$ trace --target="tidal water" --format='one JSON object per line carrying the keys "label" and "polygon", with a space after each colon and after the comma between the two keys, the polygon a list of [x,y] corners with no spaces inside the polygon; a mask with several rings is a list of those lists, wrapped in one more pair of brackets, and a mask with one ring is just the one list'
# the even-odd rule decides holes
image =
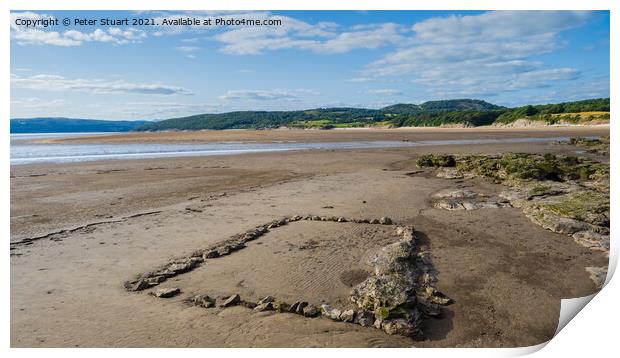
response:
{"label": "tidal water", "polygon": [[[72,133],[68,134],[58,133],[42,134],[12,134],[10,160],[12,165],[18,165],[44,163],[65,163],[104,160],[139,159],[174,157],[228,155],[250,153],[313,150],[372,149],[381,148],[409,147],[437,145],[457,145],[478,144],[568,141],[570,137],[522,138],[447,140],[411,141],[367,141],[311,143],[291,142],[257,143],[232,143],[228,142],[201,144],[69,144],[62,143],[46,144],[36,144],[29,141],[36,139],[59,138],[74,136],[99,135],[99,133]],[[100,133],[103,135],[111,133]]]}

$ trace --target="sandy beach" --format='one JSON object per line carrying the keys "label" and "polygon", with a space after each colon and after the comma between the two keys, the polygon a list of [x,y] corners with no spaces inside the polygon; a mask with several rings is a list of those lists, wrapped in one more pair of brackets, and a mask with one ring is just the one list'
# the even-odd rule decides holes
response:
{"label": "sandy beach", "polygon": [[[491,154],[514,152],[592,156],[577,146],[547,142],[320,151],[316,150],[201,157],[105,161],[11,166],[11,347],[483,347],[507,347],[535,345],[551,338],[557,327],[561,299],[584,296],[597,291],[585,268],[607,266],[608,256],[575,243],[569,236],[550,231],[531,222],[518,207],[508,207],[453,211],[440,210],[432,205],[433,194],[448,189],[470,190],[488,197],[496,197],[505,187],[485,178],[439,178],[433,170],[416,166],[416,159],[424,153]],[[193,270],[168,279],[159,286],[180,288],[180,294],[166,300],[149,295],[154,289],[128,293],[122,283],[171,261],[268,222],[292,215],[358,218],[390,217],[395,223],[414,227],[419,243],[430,252],[430,263],[437,274],[436,287],[454,302],[442,308],[442,316],[423,320],[424,339],[415,340],[369,327],[271,311],[257,312],[242,306],[206,309],[187,303],[192,296],[207,293],[212,297],[236,294],[253,302],[270,295],[289,302],[301,300],[318,304],[326,302],[346,308],[351,287],[368,275],[367,261],[377,250],[395,240],[390,226],[364,223],[302,220],[274,229],[237,252],[208,261]],[[599,136],[609,135],[609,126],[575,127],[523,129],[493,128],[459,129],[213,131],[117,134],[101,137],[50,139],[46,143],[159,143],[312,141],[408,141],[495,138]]]}

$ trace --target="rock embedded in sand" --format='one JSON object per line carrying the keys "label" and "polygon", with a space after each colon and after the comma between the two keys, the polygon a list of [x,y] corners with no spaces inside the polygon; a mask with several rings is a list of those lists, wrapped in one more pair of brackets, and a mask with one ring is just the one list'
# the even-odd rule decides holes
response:
{"label": "rock embedded in sand", "polygon": [[269,302],[258,303],[253,309],[254,311],[258,312],[269,311],[274,311],[273,304],[271,301]]}
{"label": "rock embedded in sand", "polygon": [[202,295],[197,295],[193,297],[192,296],[191,302],[195,305],[200,306],[206,308],[210,308],[215,306],[215,300],[209,296],[205,294],[200,294]]}
{"label": "rock embedded in sand", "polygon": [[608,252],[610,248],[610,240],[609,235],[605,235],[589,230],[576,232],[572,235],[573,239],[578,243],[593,250],[599,251]]}
{"label": "rock embedded in sand", "polygon": [[597,289],[602,289],[606,279],[608,270],[608,267],[586,267],[585,269],[590,275],[591,280],[593,281]]}
{"label": "rock embedded in sand", "polygon": [[375,317],[373,313],[365,310],[360,310],[356,312],[354,322],[364,327],[369,327],[373,325],[375,320]]}
{"label": "rock embedded in sand", "polygon": [[400,318],[398,319],[388,320],[382,323],[381,328],[388,334],[392,335],[396,334],[404,336],[412,337],[416,337],[420,334],[419,323],[415,323],[409,320]]}
{"label": "rock embedded in sand", "polygon": [[228,297],[222,300],[218,305],[220,307],[229,307],[237,305],[241,302],[240,296],[238,294],[234,294],[234,295]]}
{"label": "rock embedded in sand", "polygon": [[266,296],[258,301],[257,304],[260,305],[267,303],[271,303],[275,301],[275,298],[271,296]]}
{"label": "rock embedded in sand", "polygon": [[382,217],[379,219],[379,223],[383,225],[391,225],[392,223],[392,222],[391,218],[387,217]]}
{"label": "rock embedded in sand", "polygon": [[285,302],[280,301],[276,301],[272,303],[274,310],[280,313],[289,312],[290,312],[290,308],[292,307]]}
{"label": "rock embedded in sand", "polygon": [[174,296],[180,293],[182,291],[178,288],[160,288],[153,292],[152,294],[157,297],[162,298],[169,298]]}
{"label": "rock embedded in sand", "polygon": [[309,304],[309,305],[303,308],[303,315],[306,317],[315,317],[319,315],[320,314],[319,309],[315,306],[311,304]]}
{"label": "rock embedded in sand", "polygon": [[353,323],[355,319],[355,311],[351,309],[347,309],[349,310],[345,310],[340,314],[339,319],[344,322],[351,323]]}

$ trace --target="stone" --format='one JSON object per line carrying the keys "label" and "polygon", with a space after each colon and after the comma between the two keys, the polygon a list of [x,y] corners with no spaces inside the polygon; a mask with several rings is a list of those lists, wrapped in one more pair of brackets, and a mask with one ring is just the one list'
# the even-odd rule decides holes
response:
{"label": "stone", "polygon": [[289,312],[294,313],[296,312],[298,307],[300,303],[300,302],[296,301],[298,302],[294,302],[291,306],[290,304],[289,311]]}
{"label": "stone", "polygon": [[301,315],[303,315],[304,309],[305,308],[309,305],[308,302],[299,302],[295,310],[295,313]]}
{"label": "stone", "polygon": [[266,302],[262,303],[259,303],[253,310],[257,312],[267,311],[271,311],[274,310],[272,302]]}
{"label": "stone", "polygon": [[422,314],[428,317],[430,317],[437,318],[442,316],[442,313],[441,306],[438,305],[427,301],[423,299],[420,299],[417,306],[420,310]]}
{"label": "stone", "polygon": [[364,310],[360,310],[356,312],[354,322],[364,327],[369,327],[373,325],[375,320],[374,314],[372,312]]}
{"label": "stone", "polygon": [[196,266],[196,262],[194,261],[187,261],[183,262],[176,262],[171,264],[166,268],[170,271],[172,271],[176,274],[184,273],[191,270]]}
{"label": "stone", "polygon": [[178,288],[161,288],[151,293],[155,296],[161,298],[169,298],[174,296],[180,293],[182,291]]}
{"label": "stone", "polygon": [[369,224],[380,224],[380,221],[378,219],[374,218],[375,219],[371,219],[369,222]]}
{"label": "stone", "polygon": [[420,330],[418,325],[414,322],[399,318],[400,319],[387,320],[382,323],[381,327],[387,334],[392,335],[396,334],[409,337],[415,337],[420,334]]}
{"label": "stone", "polygon": [[339,217],[337,220],[337,222],[342,222],[340,223],[345,222],[349,221],[347,219],[343,217]]}
{"label": "stone", "polygon": [[321,219],[320,217],[315,215],[316,216],[312,216],[311,220],[318,221],[322,220]]}
{"label": "stone", "polygon": [[385,225],[391,225],[392,223],[392,222],[391,218],[387,217],[382,217],[379,219],[379,223]]}
{"label": "stone", "polygon": [[126,289],[130,291],[140,291],[151,287],[151,285],[144,279],[140,279],[135,282],[126,282],[125,285]]}
{"label": "stone", "polygon": [[342,311],[338,318],[342,321],[345,322],[351,323],[354,322],[355,318],[355,311],[351,309],[346,310]]}
{"label": "stone", "polygon": [[303,315],[306,317],[315,317],[319,315],[320,314],[319,309],[315,306],[311,304],[310,304],[303,308]]}
{"label": "stone", "polygon": [[341,312],[339,309],[334,309],[331,305],[327,304],[322,304],[320,310],[322,315],[326,317],[336,321],[340,320]]}
{"label": "stone", "polygon": [[610,240],[609,235],[605,235],[589,230],[584,231],[580,231],[573,234],[572,236],[575,241],[581,245],[593,250],[605,252],[609,252],[610,246]]}
{"label": "stone", "polygon": [[275,301],[275,298],[271,296],[266,296],[257,302],[258,305],[266,304],[267,303],[271,303]]}
{"label": "stone", "polygon": [[219,305],[219,307],[229,307],[234,306],[239,304],[241,300],[239,295],[237,294],[233,294],[235,295],[230,296],[222,301]]}
{"label": "stone", "polygon": [[289,221],[293,222],[294,221],[298,221],[302,219],[302,217],[298,215],[295,215],[291,217],[290,216]]}
{"label": "stone", "polygon": [[257,307],[257,304],[253,302],[249,301],[242,300],[239,305],[250,309],[253,309]]}
{"label": "stone", "polygon": [[203,259],[210,259],[219,257],[219,253],[217,249],[212,249],[214,250],[209,250],[204,252],[203,255]]}
{"label": "stone", "polygon": [[444,189],[432,194],[432,197],[436,199],[472,199],[482,195],[468,189]]}
{"label": "stone", "polygon": [[433,287],[431,286],[427,286],[425,290],[425,297],[429,302],[434,303],[440,305],[447,305],[453,302],[452,299],[451,299],[441,292],[437,290]]}
{"label": "stone", "polygon": [[464,177],[462,173],[461,173],[457,170],[453,168],[442,168],[437,172],[436,177],[440,178],[451,179],[463,179]]}
{"label": "stone", "polygon": [[159,276],[153,276],[146,279],[144,280],[149,284],[147,285],[153,286],[157,285],[160,283],[165,281],[166,279],[166,277],[162,275],[157,275]]}
{"label": "stone", "polygon": [[201,294],[203,295],[198,295],[194,296],[191,300],[194,305],[200,306],[206,308],[210,308],[215,306],[215,300],[213,299],[209,296],[205,294]]}
{"label": "stone", "polygon": [[606,279],[608,270],[608,267],[602,266],[604,267],[586,267],[585,269],[590,275],[591,280],[593,281],[597,289],[602,289]]}
{"label": "stone", "polygon": [[280,301],[276,301],[272,303],[272,305],[275,311],[282,313],[286,312],[290,312],[290,310],[291,306],[284,302]]}
{"label": "stone", "polygon": [[226,246],[224,246],[217,249],[218,256],[222,256],[229,255],[231,252],[230,247]]}

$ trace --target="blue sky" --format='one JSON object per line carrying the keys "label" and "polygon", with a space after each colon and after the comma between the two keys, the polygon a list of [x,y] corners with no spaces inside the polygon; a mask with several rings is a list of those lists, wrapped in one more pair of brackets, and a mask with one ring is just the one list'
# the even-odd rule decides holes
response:
{"label": "blue sky", "polygon": [[[460,98],[475,98],[506,106],[557,102],[609,96],[609,12],[533,11],[462,12],[444,11],[295,11],[219,12],[35,11],[13,11],[11,17],[11,117],[60,116],[80,118],[121,119],[161,119],[195,114],[245,110],[283,110],[341,106],[377,108],[396,103],[419,103],[429,100]],[[28,28],[16,25],[16,19],[50,19],[151,18],[161,24],[163,19],[194,18],[274,19],[283,21],[281,26],[100,26],[60,26]]]}

